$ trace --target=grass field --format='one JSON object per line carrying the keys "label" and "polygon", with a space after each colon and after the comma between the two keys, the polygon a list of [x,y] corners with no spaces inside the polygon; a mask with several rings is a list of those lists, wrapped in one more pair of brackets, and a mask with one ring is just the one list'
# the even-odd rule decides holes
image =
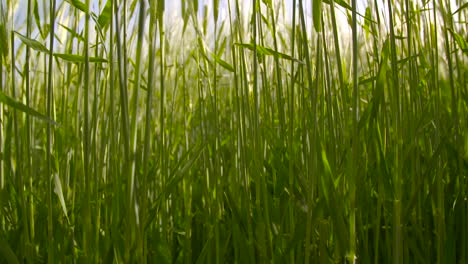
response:
{"label": "grass field", "polygon": [[163,1],[131,0],[20,0],[0,0],[0,263],[396,263],[468,263],[468,231],[468,4],[458,0],[397,0],[358,2],[351,0],[249,0],[177,1],[178,10],[168,9]]}

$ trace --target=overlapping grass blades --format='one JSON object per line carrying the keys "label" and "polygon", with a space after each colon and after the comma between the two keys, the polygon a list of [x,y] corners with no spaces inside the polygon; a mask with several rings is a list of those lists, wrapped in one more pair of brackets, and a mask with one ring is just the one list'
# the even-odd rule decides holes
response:
{"label": "overlapping grass blades", "polygon": [[[95,1],[27,1],[27,11],[20,8],[17,1],[4,0],[0,2],[0,150],[0,262],[15,263],[266,263],[467,263],[467,240],[468,108],[467,4],[457,1],[425,1],[395,0],[366,2],[339,0],[287,1],[255,0],[175,1],[117,0]],[[171,9],[177,1],[179,10]]]}

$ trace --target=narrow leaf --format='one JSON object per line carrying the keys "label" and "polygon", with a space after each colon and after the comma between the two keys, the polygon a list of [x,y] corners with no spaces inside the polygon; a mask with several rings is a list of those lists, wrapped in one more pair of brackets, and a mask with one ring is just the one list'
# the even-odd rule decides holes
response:
{"label": "narrow leaf", "polygon": [[321,22],[322,4],[322,0],[313,0],[313,22],[316,33],[321,31]]}
{"label": "narrow leaf", "polygon": [[371,83],[373,83],[376,79],[376,77],[374,76],[369,77],[367,76],[361,76],[359,79],[359,85],[365,85]]}
{"label": "narrow leaf", "polygon": [[274,50],[270,48],[265,47],[265,49],[270,53],[265,55],[271,55],[279,58],[294,61],[303,64],[303,62],[297,59],[296,59],[291,56],[284,53],[279,52]]}
{"label": "narrow leaf", "polygon": [[84,13],[88,13],[88,8],[85,3],[82,2],[78,0],[64,0],[76,8],[84,12]]}
{"label": "narrow leaf", "polygon": [[[85,61],[85,57],[81,55],[67,54],[58,53],[54,53],[54,57],[55,56],[69,62],[78,63],[84,63]],[[96,57],[90,57],[89,60],[90,62],[95,63],[107,63],[107,60],[102,58]]]}
{"label": "narrow leaf", "polygon": [[327,202],[329,202],[330,199],[329,194],[329,188],[328,183],[329,185],[329,179],[332,179],[332,173],[328,160],[325,150],[322,145],[321,155],[324,168],[325,174],[322,178],[321,176],[321,182],[324,195]]}
{"label": "narrow leaf", "polygon": [[234,44],[240,47],[245,48],[246,48],[252,51],[254,50],[253,44],[240,43],[236,43]]}
{"label": "narrow leaf", "polygon": [[4,58],[6,58],[8,54],[8,49],[6,29],[4,24],[0,21],[0,56]]}
{"label": "narrow leaf", "polygon": [[111,7],[112,1],[110,0],[108,0],[101,13],[99,16],[98,20],[98,24],[100,27],[102,29],[108,25],[110,21],[112,13]]}
{"label": "narrow leaf", "polygon": [[[334,3],[335,3],[342,7],[351,11],[352,9],[352,7],[347,3],[343,0],[335,0]],[[331,5],[332,2],[329,0],[323,0],[324,3]]]}
{"label": "narrow leaf", "polygon": [[273,7],[272,2],[271,0],[262,0],[262,1],[267,7],[272,8]]}
{"label": "narrow leaf", "polygon": [[35,0],[34,4],[34,8],[33,13],[34,13],[34,17],[37,27],[38,28],[40,33],[43,39],[44,38],[46,37],[46,35],[43,29],[42,30],[41,22],[40,18],[39,13],[38,3],[37,0]]}
{"label": "narrow leaf", "polygon": [[[6,23],[5,15],[3,12],[3,10],[0,10],[1,14],[0,12],[0,57],[6,58],[8,54],[8,37],[6,29],[7,21]],[[1,64],[1,59],[0,62]]]}
{"label": "narrow leaf", "polygon": [[[299,60],[294,58],[291,56],[284,53],[278,52],[270,48],[257,45],[257,53],[260,55],[268,55],[276,57],[283,59],[291,60],[299,63],[303,64],[303,62]],[[236,43],[234,44],[240,47],[245,48],[246,48],[252,51],[254,50],[254,46],[253,44],[241,43]]]}
{"label": "narrow leaf", "polygon": [[68,217],[67,210],[63,194],[62,186],[61,181],[58,175],[58,173],[54,173],[54,178],[55,186],[54,191],[57,195],[59,199],[62,209],[68,221],[69,221]]}
{"label": "narrow leaf", "polygon": [[53,124],[58,125],[56,122],[50,119],[46,116],[20,102],[19,102],[8,96],[2,91],[0,89],[0,102],[5,104],[15,109],[28,114],[35,117]]}
{"label": "narrow leaf", "polygon": [[15,32],[23,43],[33,49],[42,52],[49,53],[49,50],[41,43],[35,40],[29,38],[15,31]]}
{"label": "narrow leaf", "polygon": [[221,66],[227,70],[231,72],[234,72],[235,70],[230,64],[223,60],[221,58],[214,54],[212,54],[213,57],[216,62]]}
{"label": "narrow leaf", "polygon": [[365,11],[365,18],[363,28],[364,29],[366,33],[366,37],[368,37],[370,32],[371,32],[371,23],[372,19],[371,10],[368,6]]}
{"label": "narrow leaf", "polygon": [[453,13],[453,15],[454,15],[464,9],[468,8],[468,2],[464,4]]}
{"label": "narrow leaf", "polygon": [[462,36],[451,29],[448,29],[452,36],[455,40],[459,47],[463,52],[464,54],[468,55],[468,44],[464,38]]}

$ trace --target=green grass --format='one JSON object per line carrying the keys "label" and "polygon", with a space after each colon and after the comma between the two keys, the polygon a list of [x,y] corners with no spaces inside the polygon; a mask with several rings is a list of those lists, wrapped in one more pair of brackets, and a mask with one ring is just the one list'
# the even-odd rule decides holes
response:
{"label": "green grass", "polygon": [[1,0],[0,13],[0,263],[388,263],[467,263],[468,171],[468,58],[467,5],[460,1],[423,1],[397,0],[360,2],[356,0],[270,1],[180,1],[180,16],[160,1],[133,0],[71,1]]}

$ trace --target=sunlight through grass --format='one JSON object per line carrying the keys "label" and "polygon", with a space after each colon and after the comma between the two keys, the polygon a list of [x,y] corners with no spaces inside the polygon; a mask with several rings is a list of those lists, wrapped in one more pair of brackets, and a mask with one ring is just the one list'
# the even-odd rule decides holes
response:
{"label": "sunlight through grass", "polygon": [[12,263],[404,263],[467,263],[467,241],[468,109],[468,59],[467,4],[457,0],[423,1],[399,0],[376,1],[346,0],[215,0],[211,1],[85,0],[0,0],[0,262]]}

